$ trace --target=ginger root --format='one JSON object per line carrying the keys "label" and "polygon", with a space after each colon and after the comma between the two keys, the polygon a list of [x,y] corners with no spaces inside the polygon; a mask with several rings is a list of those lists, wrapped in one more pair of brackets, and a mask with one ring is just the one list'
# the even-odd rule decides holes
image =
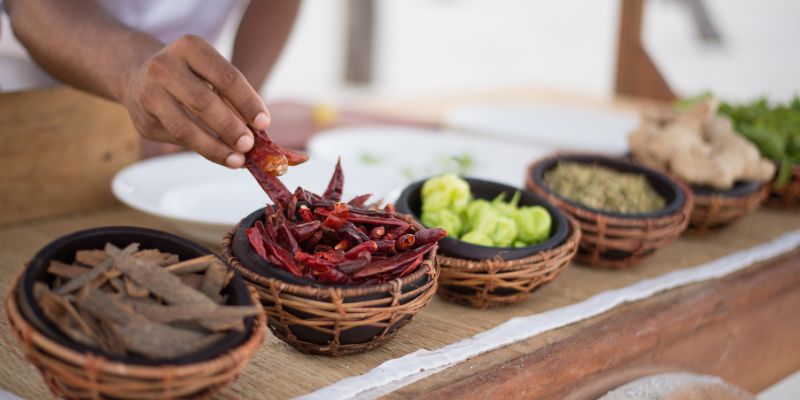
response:
{"label": "ginger root", "polygon": [[771,179],[775,172],[775,164],[761,157],[758,148],[734,131],[730,120],[726,117],[716,115],[718,104],[717,99],[709,98],[698,103],[685,112],[670,115],[663,113],[644,115],[640,127],[629,135],[629,145],[634,158],[646,165],[659,169],[670,171],[695,186],[709,186],[717,189],[726,190],[732,188],[737,181],[752,181],[765,182]]}

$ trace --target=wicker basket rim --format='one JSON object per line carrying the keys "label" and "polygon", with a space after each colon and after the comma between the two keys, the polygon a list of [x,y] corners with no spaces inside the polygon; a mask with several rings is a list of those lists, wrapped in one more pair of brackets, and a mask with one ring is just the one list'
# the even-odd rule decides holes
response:
{"label": "wicker basket rim", "polygon": [[552,259],[551,254],[560,254],[561,252],[568,251],[571,246],[577,247],[579,243],[581,235],[581,231],[579,225],[575,219],[570,216],[566,216],[570,227],[571,232],[565,241],[558,245],[552,248],[543,250],[533,255],[523,258],[508,260],[497,259],[477,260],[468,260],[455,257],[450,257],[443,255],[437,255],[439,259],[451,262],[458,261],[468,261],[467,266],[458,266],[448,265],[441,267],[453,270],[470,271],[480,272],[485,271],[491,271],[498,272],[525,269],[536,263]]}
{"label": "wicker basket rim", "polygon": [[236,227],[226,234],[223,240],[222,255],[236,271],[242,274],[246,281],[255,283],[266,287],[275,284],[281,287],[282,291],[311,297],[324,298],[330,297],[332,292],[337,292],[343,297],[355,297],[391,291],[399,285],[401,288],[408,284],[413,282],[425,275],[434,276],[436,272],[436,257],[438,244],[426,253],[424,261],[413,273],[382,284],[354,286],[322,286],[300,285],[289,283],[274,277],[269,277],[256,273],[245,266],[232,252],[232,241]]}
{"label": "wicker basket rim", "polygon": [[18,289],[24,268],[17,273],[12,285],[12,289],[6,294],[5,307],[7,317],[15,334],[20,334],[16,331],[22,331],[26,341],[43,348],[57,356],[76,365],[84,365],[91,364],[97,366],[101,370],[114,372],[120,374],[150,377],[168,376],[178,377],[191,375],[214,368],[219,365],[229,363],[233,360],[245,360],[260,346],[266,333],[266,314],[254,289],[250,288],[250,296],[259,310],[249,336],[246,341],[226,352],[221,353],[213,358],[194,363],[184,364],[143,365],[133,364],[108,359],[100,355],[79,352],[62,345],[51,339],[37,329],[21,314],[16,300]]}
{"label": "wicker basket rim", "polygon": [[[657,172],[666,176],[676,184],[683,193],[684,199],[684,204],[673,212],[669,214],[657,217],[638,216],[632,217],[621,217],[598,212],[596,210],[573,204],[574,202],[565,200],[538,184],[532,176],[533,170],[540,164],[544,162],[549,161],[563,154],[558,153],[535,161],[528,165],[526,176],[526,182],[527,186],[536,192],[544,196],[550,201],[563,210],[569,210],[576,214],[580,213],[589,216],[602,216],[608,225],[616,225],[629,227],[667,225],[671,225],[676,218],[682,219],[689,215],[686,210],[691,210],[694,205],[694,196],[691,190],[682,180],[669,175]],[[582,154],[580,153],[563,153],[566,154]]]}

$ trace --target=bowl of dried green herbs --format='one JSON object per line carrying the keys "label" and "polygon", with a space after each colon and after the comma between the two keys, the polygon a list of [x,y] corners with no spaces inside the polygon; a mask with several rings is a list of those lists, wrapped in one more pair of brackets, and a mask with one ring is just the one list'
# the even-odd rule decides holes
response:
{"label": "bowl of dried green herbs", "polygon": [[591,154],[574,153],[570,154],[557,154],[540,160],[530,165],[527,176],[527,188],[543,197],[577,220],[583,233],[576,259],[591,266],[614,268],[623,268],[637,263],[679,236],[687,226],[693,205],[693,196],[686,183],[655,170],[621,159]]}

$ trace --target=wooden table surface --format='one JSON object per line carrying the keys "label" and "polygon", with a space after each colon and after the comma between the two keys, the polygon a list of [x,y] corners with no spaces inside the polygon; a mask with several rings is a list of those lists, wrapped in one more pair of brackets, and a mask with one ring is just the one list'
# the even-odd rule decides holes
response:
{"label": "wooden table surface", "polygon": [[[548,332],[477,357],[391,393],[387,398],[497,398],[504,396],[519,398],[585,398],[652,371],[681,370],[714,374],[756,393],[800,368],[800,348],[797,334],[800,328],[800,254],[794,252],[724,278],[695,284],[666,292],[646,300],[622,306],[591,319]],[[271,335],[235,384],[224,391],[225,396],[237,398],[286,398],[304,394],[350,376],[366,372],[385,361],[422,349],[435,349],[475,335],[515,317],[534,314],[576,303],[604,291],[626,286],[644,279],[705,262],[777,237],[786,232],[800,229],[800,213],[765,209],[718,233],[702,237],[684,236],[636,268],[620,271],[603,271],[571,264],[557,280],[537,291],[528,301],[514,306],[488,310],[472,310],[436,299],[389,344],[369,353],[337,359],[299,354]],[[0,225],[0,293],[7,293],[14,273],[44,244],[71,231],[103,225],[133,225],[173,231],[165,222],[116,204],[87,211]],[[47,398],[46,389],[35,369],[18,356],[19,351],[3,316],[0,331],[5,340],[0,343],[0,387],[30,399]],[[433,121],[437,110],[460,101],[454,98],[421,106],[421,101],[385,108],[373,102],[368,111],[390,111],[393,116],[414,116]],[[536,92],[513,91],[482,96],[466,96],[464,101],[475,99],[547,100]],[[425,110],[414,115],[415,106]],[[622,101],[623,106],[632,107],[630,102]],[[555,99],[567,102],[570,96]]]}

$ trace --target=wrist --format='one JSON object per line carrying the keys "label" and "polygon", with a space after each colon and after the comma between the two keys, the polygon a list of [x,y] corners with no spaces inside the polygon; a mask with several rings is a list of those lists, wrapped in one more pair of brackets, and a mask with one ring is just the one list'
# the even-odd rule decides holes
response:
{"label": "wrist", "polygon": [[127,57],[120,61],[120,73],[115,80],[113,85],[112,94],[118,102],[125,104],[128,100],[131,88],[141,69],[145,68],[146,64],[150,58],[163,48],[164,44],[155,39],[137,32],[132,35],[139,36],[130,38],[131,47]]}

